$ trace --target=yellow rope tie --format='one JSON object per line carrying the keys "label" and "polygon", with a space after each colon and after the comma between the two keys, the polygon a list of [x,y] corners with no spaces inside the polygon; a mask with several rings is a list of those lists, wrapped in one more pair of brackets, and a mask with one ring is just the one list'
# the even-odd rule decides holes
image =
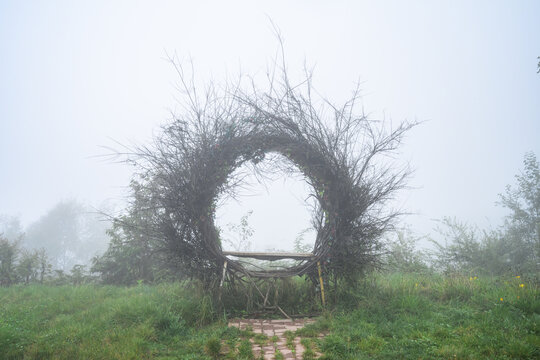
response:
{"label": "yellow rope tie", "polygon": [[317,264],[319,277],[321,293],[321,296],[323,307],[325,307],[325,301],[324,288],[320,263],[318,260]]}

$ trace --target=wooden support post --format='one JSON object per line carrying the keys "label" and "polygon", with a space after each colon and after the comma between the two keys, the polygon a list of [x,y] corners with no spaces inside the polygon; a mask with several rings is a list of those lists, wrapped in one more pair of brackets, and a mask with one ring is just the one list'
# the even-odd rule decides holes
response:
{"label": "wooden support post", "polygon": [[267,289],[266,296],[264,297],[263,308],[265,308],[268,301],[268,298],[270,290],[270,285]]}
{"label": "wooden support post", "polygon": [[220,282],[219,289],[219,300],[221,303],[222,293],[222,289],[224,281],[226,275],[227,265],[227,261],[225,261],[223,267],[222,277]]}
{"label": "wooden support post", "polygon": [[227,267],[227,261],[225,261],[223,267],[222,277],[220,283],[220,288],[222,288],[224,281],[226,273]]}
{"label": "wooden support post", "polygon": [[325,307],[325,301],[324,288],[321,268],[319,260],[317,263],[319,278],[320,284],[321,296],[323,307]]}
{"label": "wooden support post", "polygon": [[249,282],[257,291],[264,301],[263,306],[263,310],[265,309],[264,304],[269,302],[268,298],[270,290],[272,283],[274,286],[274,304],[271,308],[279,311],[287,318],[291,320],[293,319],[278,305],[278,299],[279,293],[277,285],[276,278],[268,279],[269,285],[266,296],[262,292],[257,285],[255,280],[253,280],[249,274],[245,273],[246,276]]}

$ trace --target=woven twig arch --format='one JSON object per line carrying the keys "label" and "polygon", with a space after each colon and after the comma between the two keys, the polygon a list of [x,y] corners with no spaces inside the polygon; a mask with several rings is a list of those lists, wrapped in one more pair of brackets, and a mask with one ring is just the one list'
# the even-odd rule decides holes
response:
{"label": "woven twig arch", "polygon": [[[398,147],[405,132],[416,124],[404,123],[394,129],[387,130],[382,122],[375,122],[353,112],[359,90],[341,107],[334,106],[325,100],[314,102],[310,76],[298,86],[291,86],[284,71],[281,82],[272,81],[267,92],[259,92],[254,89],[248,94],[236,87],[221,94],[212,86],[207,89],[204,100],[200,100],[194,85],[185,81],[185,77],[180,67],[179,73],[188,102],[185,113],[164,127],[152,147],[138,147],[134,161],[139,170],[139,184],[147,198],[148,210],[153,214],[145,230],[156,239],[157,246],[184,275],[201,278],[209,282],[219,277],[226,260],[229,272],[258,277],[278,277],[313,273],[315,262],[321,262],[324,272],[338,278],[354,277],[368,267],[377,264],[382,247],[380,237],[392,224],[398,212],[386,210],[384,205],[403,184],[408,172],[407,168],[397,168],[389,161],[375,163],[381,155],[392,154]],[[268,153],[279,153],[287,161],[273,163],[277,169],[293,165],[311,186],[318,205],[314,218],[318,220],[316,228],[317,234],[312,257],[288,269],[266,271],[247,269],[238,261],[230,260],[222,253],[219,232],[214,223],[217,200],[225,192],[234,192],[238,180],[233,172],[244,164],[261,161]]]}
{"label": "woven twig arch", "polygon": [[[317,261],[328,260],[332,247],[332,241],[336,235],[339,222],[339,205],[353,194],[346,195],[343,191],[343,184],[330,180],[337,178],[346,179],[346,174],[338,174],[324,154],[315,146],[307,141],[301,133],[295,133],[293,123],[281,122],[282,127],[276,129],[274,125],[270,131],[264,121],[257,124],[252,123],[244,128],[250,130],[246,133],[236,132],[220,138],[216,143],[209,155],[215,162],[223,166],[206,168],[200,172],[202,178],[197,181],[201,184],[210,179],[215,179],[215,183],[206,186],[213,186],[218,191],[236,169],[247,161],[259,161],[266,153],[277,153],[281,155],[299,169],[313,189],[313,193],[317,198],[323,219],[317,230],[317,235],[313,252],[313,256],[292,267],[276,270],[249,270],[238,261],[228,258],[223,254],[218,233],[215,226],[213,213],[208,216],[202,215],[196,223],[203,244],[215,262],[220,263],[227,261],[229,270],[256,277],[285,277],[304,274],[312,270]],[[206,209],[213,209],[218,192],[204,198]],[[341,196],[336,199],[331,195],[340,192]],[[247,118],[244,122],[252,122]]]}

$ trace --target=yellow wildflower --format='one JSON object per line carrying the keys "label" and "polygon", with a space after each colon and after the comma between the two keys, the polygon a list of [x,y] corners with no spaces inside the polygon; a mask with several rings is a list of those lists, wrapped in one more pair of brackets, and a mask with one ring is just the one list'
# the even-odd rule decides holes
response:
{"label": "yellow wildflower", "polygon": [[502,303],[504,301],[502,297],[501,296],[500,300]]}
{"label": "yellow wildflower", "polygon": [[473,279],[473,277],[470,277],[470,281],[474,280]]}
{"label": "yellow wildflower", "polygon": [[474,280],[478,279],[477,275],[476,277],[475,275]]}
{"label": "yellow wildflower", "polygon": [[519,285],[521,288],[524,288],[524,284],[523,283]]}
{"label": "yellow wildflower", "polygon": [[415,287],[418,287],[418,283],[415,283]]}
{"label": "yellow wildflower", "polygon": [[521,278],[520,277],[520,275],[516,276],[517,279]]}

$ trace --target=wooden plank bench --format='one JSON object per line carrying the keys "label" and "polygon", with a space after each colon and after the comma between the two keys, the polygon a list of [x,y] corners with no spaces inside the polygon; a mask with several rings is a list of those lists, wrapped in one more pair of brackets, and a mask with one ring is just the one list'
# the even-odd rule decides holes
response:
{"label": "wooden plank bench", "polygon": [[277,253],[261,252],[241,252],[227,251],[223,251],[224,256],[230,256],[246,258],[251,258],[261,260],[267,260],[272,261],[284,259],[303,260],[308,260],[313,258],[315,256],[311,253],[291,253],[281,252]]}

